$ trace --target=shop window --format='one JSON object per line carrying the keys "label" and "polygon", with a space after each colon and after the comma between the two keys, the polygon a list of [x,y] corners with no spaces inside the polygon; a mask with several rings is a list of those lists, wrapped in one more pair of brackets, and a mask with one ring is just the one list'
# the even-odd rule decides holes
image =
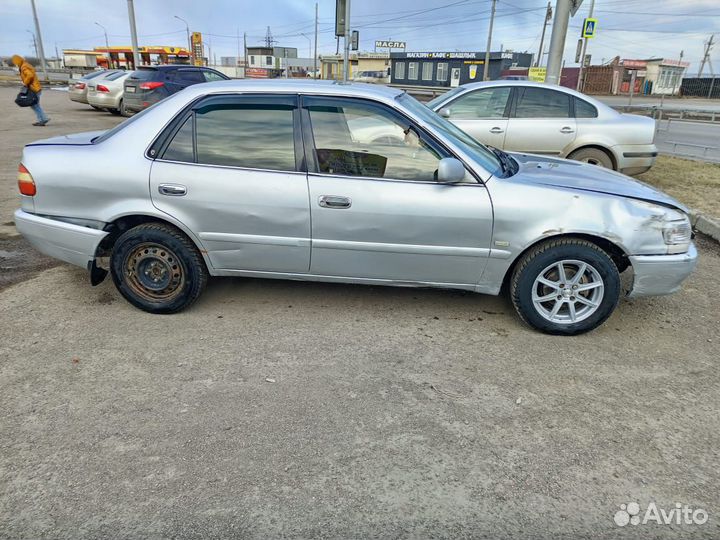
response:
{"label": "shop window", "polygon": [[405,63],[403,62],[397,62],[395,65],[395,78],[398,79],[404,79],[405,77]]}
{"label": "shop window", "polygon": [[431,62],[424,62],[422,68],[422,80],[427,81],[433,80],[432,79],[433,67],[433,63]]}
{"label": "shop window", "polygon": [[446,82],[448,77],[448,63],[441,62],[443,63],[438,63],[437,70],[436,80],[440,82]]}
{"label": "shop window", "polygon": [[409,62],[408,67],[408,79],[413,80],[418,80],[418,71],[419,63],[417,62]]}

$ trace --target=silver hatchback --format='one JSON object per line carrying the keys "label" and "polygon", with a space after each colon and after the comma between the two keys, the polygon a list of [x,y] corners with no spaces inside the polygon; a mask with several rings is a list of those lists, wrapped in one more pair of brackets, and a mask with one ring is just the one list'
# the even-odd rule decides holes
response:
{"label": "silver hatchback", "polygon": [[616,172],[573,161],[489,149],[402,91],[375,85],[270,80],[220,82],[190,86],[110,130],[51,138],[25,146],[19,172],[22,207],[14,214],[17,229],[42,252],[88,269],[91,283],[98,284],[109,272],[122,295],[135,306],[153,313],[176,313],[198,299],[210,276],[242,276],[384,285],[454,288],[496,295],[506,288],[521,318],[544,333],[576,334],[595,328],[611,315],[621,296],[620,272],[633,270],[631,296],[668,294],[676,291],[695,266],[697,257],[686,209],[671,197]]}
{"label": "silver hatchback", "polygon": [[567,88],[524,81],[501,80],[489,82],[471,83],[452,90],[429,102],[428,106],[483,143],[507,151],[518,151],[567,158],[600,166],[633,175],[647,171],[654,164],[658,151],[654,144],[655,122],[652,118],[629,114],[622,114],[593,98]]}

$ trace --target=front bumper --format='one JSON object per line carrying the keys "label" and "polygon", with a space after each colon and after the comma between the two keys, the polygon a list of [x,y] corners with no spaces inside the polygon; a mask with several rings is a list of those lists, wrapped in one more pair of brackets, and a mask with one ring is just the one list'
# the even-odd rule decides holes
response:
{"label": "front bumper", "polygon": [[90,263],[94,260],[97,247],[108,233],[104,231],[81,226],[32,214],[19,209],[14,212],[14,221],[17,229],[31,245],[44,254],[87,269]]}
{"label": "front bumper", "polygon": [[641,145],[618,145],[611,148],[617,161],[617,170],[627,175],[633,175],[640,174],[650,169],[655,162],[658,154],[658,148],[653,144],[645,144]]}
{"label": "front bumper", "polygon": [[634,273],[633,285],[628,297],[634,297],[664,295],[674,293],[680,288],[682,283],[693,271],[697,264],[698,254],[695,245],[691,243],[688,252],[682,254],[666,255],[655,255],[651,256],[645,255],[629,257]]}

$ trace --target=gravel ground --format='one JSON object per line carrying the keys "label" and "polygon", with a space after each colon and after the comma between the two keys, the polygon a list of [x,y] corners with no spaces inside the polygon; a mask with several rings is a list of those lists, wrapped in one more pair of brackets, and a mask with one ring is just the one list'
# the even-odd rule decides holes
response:
{"label": "gravel ground", "polygon": [[[506,299],[454,292],[226,278],[214,280],[192,310],[175,316],[152,316],[130,307],[108,281],[92,289],[83,270],[62,264],[0,291],[0,538],[267,538],[286,537],[351,538],[719,538],[720,388],[718,372],[720,248],[701,238],[699,270],[676,296],[623,302],[602,329],[573,339],[544,336],[521,326]],[[12,89],[0,88],[3,117],[0,161],[0,223],[9,223],[15,204],[15,172],[21,145],[39,136],[111,126],[118,119],[68,103],[66,94],[48,92],[42,97],[53,120],[44,131],[30,126],[30,114],[11,105]],[[612,516],[629,502],[671,510],[677,502],[710,514],[705,525],[616,525]],[[13,228],[5,224],[0,233],[11,235]]]}

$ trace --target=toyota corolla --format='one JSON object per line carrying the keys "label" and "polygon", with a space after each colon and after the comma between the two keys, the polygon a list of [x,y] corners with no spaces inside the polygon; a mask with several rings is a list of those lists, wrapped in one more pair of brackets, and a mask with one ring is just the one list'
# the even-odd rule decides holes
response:
{"label": "toyota corolla", "polygon": [[[676,292],[695,267],[697,255],[685,206],[667,195],[621,174],[595,166],[557,158],[505,152],[485,146],[402,91],[374,85],[269,80],[220,82],[191,86],[108,131],[55,137],[26,145],[19,168],[21,207],[15,214],[16,227],[39,251],[87,269],[92,284],[100,283],[108,271],[121,294],[136,307],[154,313],[174,313],[186,308],[201,295],[209,276],[240,276],[387,285],[453,288],[495,295],[506,289],[520,317],[536,329],[554,334],[579,334],[604,323],[625,291],[631,296],[660,295]],[[629,291],[622,290],[620,272],[632,272]]]}

